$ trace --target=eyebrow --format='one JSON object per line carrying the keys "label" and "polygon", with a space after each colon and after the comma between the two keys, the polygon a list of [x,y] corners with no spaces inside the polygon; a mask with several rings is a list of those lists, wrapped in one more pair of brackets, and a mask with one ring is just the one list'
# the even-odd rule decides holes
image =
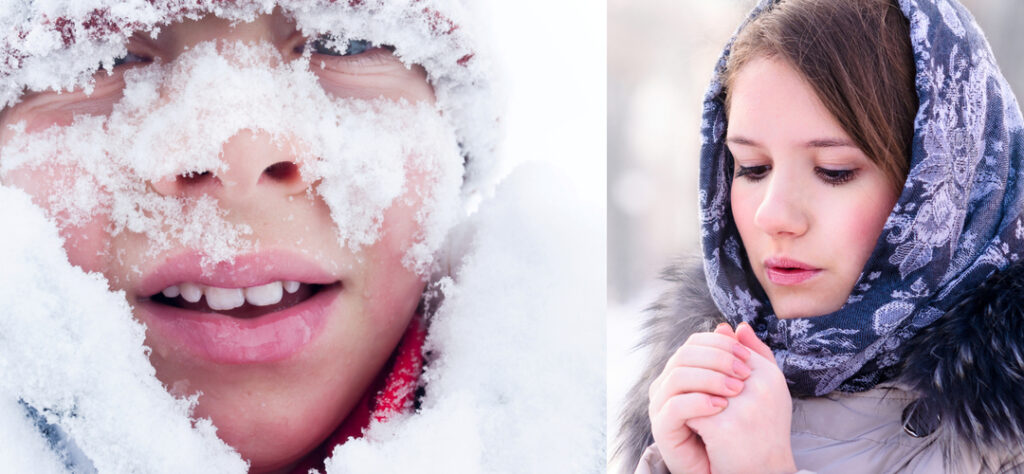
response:
{"label": "eyebrow", "polygon": [[[851,140],[832,137],[820,138],[810,140],[804,143],[802,147],[809,148],[857,147]],[[731,136],[726,139],[727,143],[732,144],[750,146],[763,148],[763,145],[752,139],[741,136]]]}

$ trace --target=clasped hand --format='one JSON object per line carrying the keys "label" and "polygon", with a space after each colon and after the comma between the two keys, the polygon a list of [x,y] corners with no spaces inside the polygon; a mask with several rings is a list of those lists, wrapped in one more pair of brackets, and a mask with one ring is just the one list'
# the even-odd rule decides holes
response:
{"label": "clasped hand", "polygon": [[790,442],[792,402],[785,379],[769,347],[760,340],[749,325],[741,323],[735,332],[724,322],[713,332],[693,334],[672,356],[649,390],[649,415],[655,442],[668,469],[674,474],[703,473],[796,472]]}

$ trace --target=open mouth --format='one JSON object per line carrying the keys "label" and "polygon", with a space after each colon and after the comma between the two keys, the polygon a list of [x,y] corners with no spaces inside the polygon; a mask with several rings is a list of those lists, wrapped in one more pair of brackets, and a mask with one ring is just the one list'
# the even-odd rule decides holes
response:
{"label": "open mouth", "polygon": [[158,353],[192,357],[220,364],[260,364],[284,361],[299,353],[322,333],[330,316],[338,313],[338,304],[345,292],[344,278],[324,271],[315,260],[283,250],[267,250],[257,253],[237,256],[234,260],[206,267],[202,265],[202,255],[197,252],[187,252],[172,256],[145,276],[136,289],[135,309],[140,320],[146,324],[148,336]]}
{"label": "open mouth", "polygon": [[250,319],[282,311],[304,303],[323,291],[341,287],[341,282],[326,284],[305,283],[290,280],[272,282],[262,285],[243,288],[223,288],[188,282],[172,285],[149,297],[153,303],[201,313],[216,313],[235,318]]}

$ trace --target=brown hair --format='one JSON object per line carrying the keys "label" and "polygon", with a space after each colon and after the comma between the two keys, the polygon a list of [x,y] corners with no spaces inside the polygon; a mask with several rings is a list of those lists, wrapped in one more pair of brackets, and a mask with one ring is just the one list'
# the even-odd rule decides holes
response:
{"label": "brown hair", "polygon": [[914,80],[915,68],[909,36],[909,23],[893,0],[782,0],[749,23],[737,36],[728,59],[724,81],[726,94],[725,105],[729,107],[729,90],[736,73],[747,62],[760,57],[781,58],[805,78],[821,101],[859,148],[882,169],[898,189],[902,188],[908,172],[914,118],[918,105]]}

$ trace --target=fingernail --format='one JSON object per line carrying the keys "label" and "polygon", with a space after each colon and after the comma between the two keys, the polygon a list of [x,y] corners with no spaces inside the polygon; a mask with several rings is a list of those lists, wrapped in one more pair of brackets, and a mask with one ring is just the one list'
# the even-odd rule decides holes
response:
{"label": "fingernail", "polygon": [[738,360],[734,360],[733,364],[733,368],[734,372],[740,379],[744,379],[748,377],[751,373],[751,369],[747,365],[742,362]]}
{"label": "fingernail", "polygon": [[721,408],[725,407],[728,403],[726,399],[719,397],[715,396],[711,396],[713,397],[710,397],[710,402],[714,407]]}
{"label": "fingernail", "polygon": [[737,379],[735,379],[730,377],[726,377],[725,384],[730,391],[735,392],[740,392],[743,388],[743,382]]}
{"label": "fingernail", "polygon": [[739,358],[744,361],[749,360],[750,355],[750,351],[745,346],[741,345],[743,344],[735,343],[732,349],[732,353]]}
{"label": "fingernail", "polygon": [[728,327],[729,327],[729,324],[724,322],[716,326],[716,331],[719,330],[723,328],[723,326]]}

